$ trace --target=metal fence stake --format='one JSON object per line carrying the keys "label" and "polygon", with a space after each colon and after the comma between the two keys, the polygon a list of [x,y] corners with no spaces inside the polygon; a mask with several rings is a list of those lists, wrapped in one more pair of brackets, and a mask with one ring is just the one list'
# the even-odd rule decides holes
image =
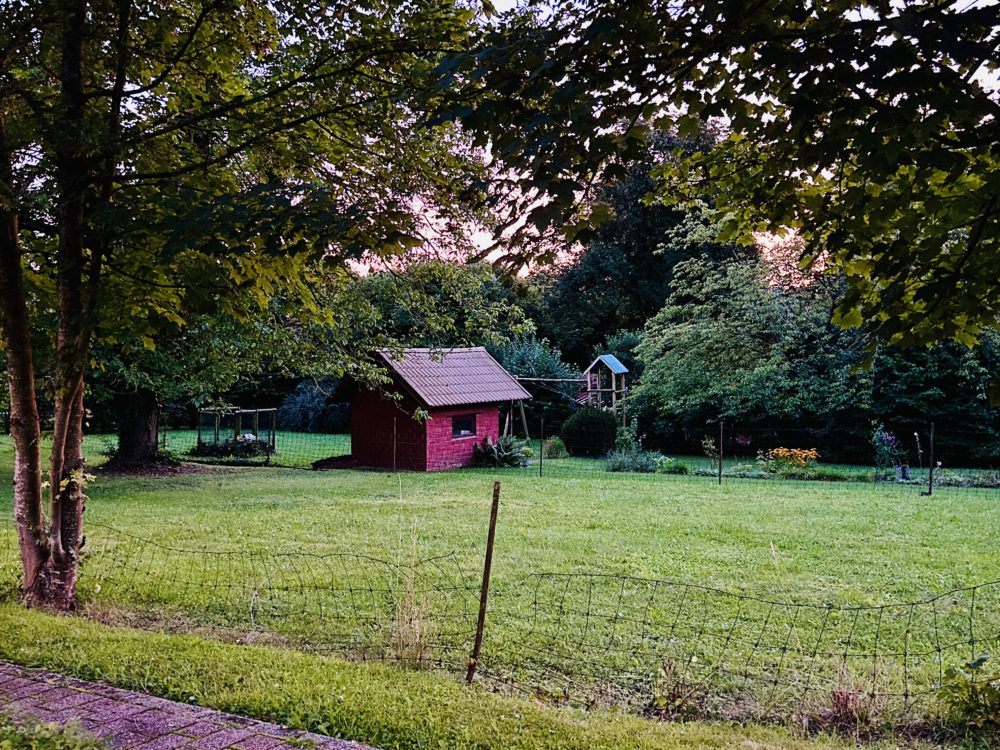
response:
{"label": "metal fence stake", "polygon": [[723,479],[723,450],[724,428],[724,420],[720,418],[719,431],[718,462],[718,483],[721,487]]}
{"label": "metal fence stake", "polygon": [[480,656],[485,625],[496,527],[500,497],[501,483],[497,480],[494,484],[490,518],[481,589],[479,610],[473,651],[469,662],[466,678],[466,683],[471,684],[475,676]]}
{"label": "metal fence stake", "polygon": [[934,459],[935,427],[934,422],[930,422],[929,447],[929,476],[927,496],[932,496],[933,492],[933,485],[935,464]]}

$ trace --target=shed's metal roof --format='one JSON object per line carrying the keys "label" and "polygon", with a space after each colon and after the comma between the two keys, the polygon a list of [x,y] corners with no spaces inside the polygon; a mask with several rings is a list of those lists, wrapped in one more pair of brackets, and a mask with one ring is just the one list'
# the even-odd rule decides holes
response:
{"label": "shed's metal roof", "polygon": [[413,348],[404,350],[399,360],[389,350],[380,353],[391,368],[427,407],[438,407],[466,405],[530,399],[531,395],[483,347],[445,349]]}
{"label": "shed's metal roof", "polygon": [[602,362],[615,374],[625,374],[629,372],[628,368],[615,356],[611,354],[603,354],[598,356],[587,370],[588,373],[598,362]]}

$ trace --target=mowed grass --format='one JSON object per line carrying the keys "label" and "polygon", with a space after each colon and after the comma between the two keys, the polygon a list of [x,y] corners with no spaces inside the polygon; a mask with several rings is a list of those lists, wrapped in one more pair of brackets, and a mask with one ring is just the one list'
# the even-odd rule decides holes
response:
{"label": "mowed grass", "polygon": [[[274,433],[275,452],[270,458],[271,463],[285,467],[309,468],[315,461],[335,456],[349,455],[351,451],[350,434],[316,434],[279,430]],[[190,456],[190,452],[197,445],[199,434],[196,429],[177,429],[163,428],[161,432],[161,447],[180,459],[203,461],[207,459]],[[94,464],[100,464],[117,444],[117,436],[110,434],[88,435],[87,442]],[[214,431],[207,430],[202,433],[202,441],[215,442]],[[236,437],[232,431],[220,432],[219,442]],[[264,464],[265,457],[254,457],[249,463]],[[269,438],[269,433],[261,432],[260,439]],[[243,430],[242,435],[253,430]]]}
{"label": "mowed grass", "polygon": [[[977,602],[964,593],[937,604],[825,618],[825,605],[841,608],[914,601],[1000,578],[1000,492],[944,488],[924,498],[918,488],[869,484],[730,480],[720,487],[709,478],[610,474],[593,470],[538,478],[533,472],[473,470],[425,475],[350,471],[316,472],[270,468],[212,468],[199,473],[166,477],[100,478],[89,488],[90,554],[81,581],[84,598],[107,616],[134,623],[126,611],[140,612],[157,627],[230,627],[239,632],[260,631],[346,655],[400,656],[397,637],[403,599],[418,617],[442,666],[460,673],[473,626],[493,481],[503,483],[484,662],[487,672],[525,688],[558,688],[560,673],[580,682],[622,681],[625,692],[654,694],[664,651],[683,657],[683,680],[702,680],[710,663],[713,683],[726,694],[763,685],[754,700],[823,700],[833,675],[844,665],[852,672],[845,679],[881,690],[928,689],[942,668],[968,660],[975,643],[927,656],[934,646],[967,641],[973,611],[973,638],[988,651],[1000,629],[997,587],[984,590]],[[10,513],[9,452],[0,454],[0,508]],[[822,655],[843,650],[856,656],[840,666]],[[537,573],[580,574],[579,578],[533,578]],[[407,581],[406,570],[428,557],[414,579]],[[798,602],[817,606],[809,611],[770,602]],[[790,674],[772,685],[765,680],[777,670]],[[905,652],[903,660],[873,658]],[[17,570],[9,557],[8,581]],[[753,597],[728,596],[701,587]],[[675,584],[645,584],[646,578]]]}
{"label": "mowed grass", "polygon": [[[199,638],[104,627],[88,622],[26,611],[10,603],[0,606],[0,658],[152,693],[179,701],[206,706],[357,741],[386,750],[425,750],[430,747],[461,750],[684,750],[688,748],[748,750],[847,750],[857,745],[851,740],[827,736],[809,736],[775,727],[754,727],[649,721],[620,713],[553,709],[532,700],[506,698],[429,673],[369,664],[356,664],[259,646],[237,646]],[[923,743],[886,740],[874,746],[885,750],[932,747]]]}
{"label": "mowed grass", "polygon": [[[680,581],[757,594],[836,604],[876,603],[926,597],[950,589],[1000,578],[1000,490],[937,489],[933,497],[922,497],[919,488],[843,483],[730,480],[720,487],[708,478],[590,473],[540,479],[529,472],[476,470],[424,474],[353,471],[318,472],[270,468],[210,467],[199,473],[161,477],[99,477],[88,489],[88,519],[170,546],[198,549],[325,553],[361,553],[390,560],[455,553],[473,569],[481,565],[493,480],[503,483],[494,570],[495,580],[509,583],[535,572],[601,572]],[[0,445],[0,508],[9,512],[11,500],[9,448]]]}

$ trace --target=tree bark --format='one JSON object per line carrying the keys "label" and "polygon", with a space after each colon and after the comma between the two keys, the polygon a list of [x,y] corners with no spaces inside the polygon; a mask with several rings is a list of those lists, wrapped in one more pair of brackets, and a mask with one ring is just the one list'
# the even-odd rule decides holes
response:
{"label": "tree bark", "polygon": [[84,125],[85,113],[83,50],[87,3],[83,0],[66,0],[62,13],[59,117],[62,127],[55,147],[56,181],[59,196],[56,295],[57,321],[55,361],[55,405],[50,470],[49,557],[33,584],[25,589],[25,603],[34,606],[43,606],[65,611],[76,607],[76,576],[82,542],[82,519],[84,507],[83,409],[83,385],[89,346],[89,336],[84,313],[83,292],[84,242],[87,191],[91,180]]}
{"label": "tree bark", "polygon": [[47,528],[42,508],[41,429],[36,397],[30,324],[23,277],[21,251],[18,236],[18,210],[15,202],[11,155],[6,136],[5,121],[0,110],[0,291],[2,298],[2,328],[7,360],[7,376],[10,399],[10,431],[15,449],[13,504],[24,576],[24,591],[31,591],[39,582],[49,557]]}
{"label": "tree bark", "polygon": [[146,389],[141,389],[123,398],[118,415],[118,447],[112,463],[123,467],[140,465],[156,461],[159,455],[159,401],[155,393]]}

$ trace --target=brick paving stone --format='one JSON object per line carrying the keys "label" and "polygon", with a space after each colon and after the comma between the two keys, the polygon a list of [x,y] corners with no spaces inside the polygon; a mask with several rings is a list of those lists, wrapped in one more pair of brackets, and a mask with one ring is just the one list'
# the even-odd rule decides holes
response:
{"label": "brick paving stone", "polygon": [[274,736],[270,736],[261,734],[257,734],[247,739],[239,741],[237,745],[240,750],[272,750],[278,746],[283,744],[282,740]]}
{"label": "brick paving stone", "polygon": [[136,747],[134,750],[176,750],[181,747],[188,746],[191,741],[190,738],[175,734],[166,734]]}
{"label": "brick paving stone", "polygon": [[105,739],[114,750],[299,750],[304,743],[325,750],[377,750],[356,743],[288,729],[280,726],[206,708],[177,703],[153,696],[0,662],[0,711],[64,725],[74,723],[95,736]]}
{"label": "brick paving stone", "polygon": [[197,750],[222,750],[236,746],[241,741],[247,739],[255,734],[254,729],[226,729],[211,735],[205,736],[193,743],[193,747]]}
{"label": "brick paving stone", "polygon": [[221,723],[214,721],[203,720],[192,724],[178,731],[178,733],[186,735],[193,738],[201,738],[218,732],[228,728],[227,726]]}
{"label": "brick paving stone", "polygon": [[196,717],[186,712],[173,712],[160,708],[149,710],[134,717],[131,720],[137,729],[159,736],[170,732],[174,732],[189,726],[197,721]]}
{"label": "brick paving stone", "polygon": [[111,725],[105,725],[92,731],[94,735],[109,742],[115,748],[119,750],[127,750],[148,742],[153,739],[150,735],[140,732],[132,730],[122,726],[115,726]]}
{"label": "brick paving stone", "polygon": [[86,704],[94,701],[99,698],[95,695],[77,691],[71,691],[71,694],[53,701],[46,700],[46,708],[53,710],[57,710],[74,707],[81,708]]}

